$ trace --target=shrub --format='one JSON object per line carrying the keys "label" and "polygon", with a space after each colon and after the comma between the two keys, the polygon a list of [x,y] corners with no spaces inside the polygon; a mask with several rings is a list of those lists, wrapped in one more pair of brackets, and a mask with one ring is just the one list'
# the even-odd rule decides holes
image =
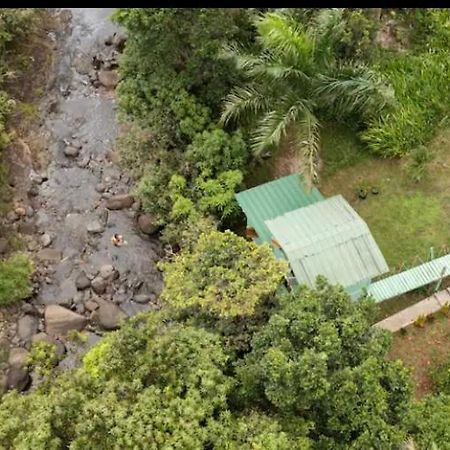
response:
{"label": "shrub", "polygon": [[17,254],[4,261],[0,261],[0,306],[7,306],[23,299],[29,296],[32,291],[32,287],[30,277],[34,270],[31,260],[25,254]]}
{"label": "shrub", "polygon": [[248,155],[247,146],[243,139],[240,131],[230,134],[219,128],[212,128],[214,129],[204,131],[196,135],[191,144],[187,147],[186,158],[195,168],[199,172],[207,171],[212,176],[228,170],[242,170],[247,159]]}
{"label": "shrub", "polygon": [[427,164],[431,161],[433,156],[426,146],[423,145],[416,148],[411,151],[410,158],[406,167],[407,172],[412,179],[417,182],[421,181],[426,175],[427,171]]}
{"label": "shrub", "polygon": [[38,375],[44,377],[50,375],[53,369],[58,363],[58,357],[56,351],[56,345],[45,341],[33,342],[28,359],[28,365],[35,369]]}
{"label": "shrub", "polygon": [[393,85],[397,101],[397,105],[381,118],[376,119],[369,125],[368,129],[362,132],[361,137],[373,152],[384,157],[396,157],[408,154],[411,150],[427,143],[432,136],[437,125],[450,110],[450,92],[442,87],[450,83],[450,60],[447,56],[440,54],[424,54],[416,56],[409,54],[389,56],[387,54],[381,64],[380,69]]}
{"label": "shrub", "polygon": [[287,263],[275,259],[269,246],[259,246],[242,238],[228,230],[222,233],[215,230],[201,236],[191,250],[187,250],[176,256],[172,262],[162,263],[160,266],[164,272],[165,287],[161,295],[162,299],[176,309],[180,310],[199,307],[211,315],[224,318],[251,315],[258,304],[274,292],[287,270]]}

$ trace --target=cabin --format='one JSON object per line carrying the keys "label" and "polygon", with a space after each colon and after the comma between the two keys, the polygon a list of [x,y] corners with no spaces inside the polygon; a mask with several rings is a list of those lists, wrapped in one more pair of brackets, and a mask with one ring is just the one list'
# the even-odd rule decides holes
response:
{"label": "cabin", "polygon": [[383,255],[365,222],[340,194],[326,199],[317,188],[307,189],[301,175],[293,174],[252,188],[236,194],[237,201],[247,217],[247,235],[251,237],[259,244],[266,243],[270,245],[276,257],[285,259],[289,262],[292,274],[287,279],[289,285],[305,284],[313,288],[317,275],[323,275],[331,282],[340,284],[355,298],[371,285],[371,280],[389,271]]}

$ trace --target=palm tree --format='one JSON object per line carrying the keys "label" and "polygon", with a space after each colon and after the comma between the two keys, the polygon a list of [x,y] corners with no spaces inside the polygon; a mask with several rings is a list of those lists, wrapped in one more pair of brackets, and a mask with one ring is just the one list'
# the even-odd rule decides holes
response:
{"label": "palm tree", "polygon": [[221,118],[222,125],[235,120],[257,119],[251,135],[251,147],[256,157],[268,149],[278,145],[288,130],[294,134],[297,147],[303,156],[302,170],[309,183],[317,180],[317,166],[320,141],[320,117],[325,112],[338,120],[347,118],[351,115],[363,121],[377,115],[393,97],[391,89],[381,81],[375,72],[360,64],[339,63],[333,53],[333,46],[342,31],[342,9],[325,9],[318,13],[310,26],[306,27],[294,20],[288,11],[270,12],[257,16],[254,23],[258,34],[257,41],[259,49],[256,54],[247,53],[239,44],[228,45],[224,50],[222,57],[231,58],[245,77],[245,85],[236,88],[226,97]]}

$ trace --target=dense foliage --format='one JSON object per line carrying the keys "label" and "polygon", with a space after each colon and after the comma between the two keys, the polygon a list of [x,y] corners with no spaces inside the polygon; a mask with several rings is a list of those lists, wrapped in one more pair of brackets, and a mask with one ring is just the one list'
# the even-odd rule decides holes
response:
{"label": "dense foliage", "polygon": [[275,259],[269,246],[259,246],[242,238],[227,230],[223,233],[215,231],[202,235],[191,251],[185,251],[175,257],[173,261],[163,264],[165,288],[161,298],[176,309],[185,309],[197,306],[215,316],[225,318],[237,316],[247,316],[253,314],[257,305],[274,292],[283,276],[287,271],[287,263]]}
{"label": "dense foliage", "polygon": [[[128,39],[120,67],[122,80],[118,92],[121,116],[128,129],[119,142],[122,161],[138,180],[137,193],[143,206],[164,228],[162,236],[176,251],[161,267],[165,282],[162,311],[142,314],[131,319],[119,330],[108,334],[84,356],[82,367],[58,375],[55,348],[45,342],[32,346],[29,362],[45,381],[26,396],[11,391],[0,399],[0,449],[43,450],[175,449],[272,450],[397,449],[410,438],[419,449],[450,448],[450,380],[448,363],[434,373],[436,393],[420,401],[413,400],[411,380],[403,365],[388,359],[390,337],[372,326],[375,305],[369,300],[352,301],[342,288],[319,280],[315,289],[301,287],[289,293],[281,283],[287,266],[273,257],[269,247],[256,245],[226,229],[240,213],[233,195],[243,186],[248,168],[257,153],[279,142],[285,133],[295,132],[308,151],[310,167],[315,168],[320,121],[345,121],[357,126],[369,148],[382,156],[400,156],[413,151],[415,177],[421,178],[420,165],[428,156],[423,146],[448,111],[448,94],[443,88],[448,74],[449,10],[298,9],[258,11],[246,9],[130,8],[117,10],[114,18],[128,30]],[[29,295],[32,265],[19,256],[0,263],[0,306]],[[387,21],[418,26],[408,28],[405,47],[380,45]],[[4,23],[0,45],[8,45],[13,24],[23,16],[0,8],[0,23]],[[224,119],[240,116],[240,127],[223,127],[218,119],[224,106]],[[380,81],[384,76],[395,92],[395,102],[389,103],[389,92]],[[0,103],[0,122],[8,116],[6,95]],[[256,124],[249,108],[260,120]]]}
{"label": "dense foliage", "polygon": [[4,89],[4,82],[15,76],[8,63],[11,57],[12,47],[15,41],[18,37],[23,36],[27,28],[31,24],[34,12],[31,8],[0,8],[0,151],[9,143],[9,136],[6,130],[6,122],[10,113],[12,108],[12,104],[9,100],[8,95],[1,89]]}
{"label": "dense foliage", "polygon": [[234,39],[250,40],[253,36],[248,9],[222,9],[158,8],[136,9],[118,9],[113,18],[127,28],[129,37],[120,67],[122,79],[118,89],[121,112],[125,121],[132,123],[130,130],[121,140],[119,145],[123,163],[140,179],[137,192],[145,210],[151,213],[160,224],[169,226],[169,230],[162,236],[170,243],[178,243],[173,228],[180,230],[188,227],[188,222],[197,221],[190,216],[193,209],[199,208],[203,215],[214,215],[220,223],[232,220],[236,211],[234,194],[242,183],[244,168],[248,158],[247,145],[241,132],[225,131],[216,123],[222,98],[239,78],[231,63],[216,57],[224,42]]}
{"label": "dense foliage", "polygon": [[0,307],[12,304],[29,296],[32,291],[32,287],[30,278],[34,269],[31,261],[25,254],[16,254],[9,258],[0,262]]}
{"label": "dense foliage", "polygon": [[[411,400],[411,387],[407,372],[400,364],[385,359],[390,341],[384,333],[370,326],[374,305],[366,300],[355,304],[343,290],[320,281],[316,290],[301,288],[292,293],[276,295],[278,306],[254,334],[246,354],[240,356],[224,351],[224,337],[219,327],[210,329],[176,320],[172,310],[142,314],[130,320],[119,330],[109,334],[85,355],[83,367],[57,376],[47,375],[52,380],[26,396],[15,393],[7,393],[0,402],[0,441],[5,449],[108,449],[112,448],[157,449],[166,447],[201,449],[368,449],[395,449],[410,434],[420,443],[430,439],[443,442],[439,434],[446,423],[444,414],[449,403],[443,397],[416,405]],[[49,349],[40,348],[32,353],[35,362],[43,359],[39,355]],[[424,417],[424,424],[417,420],[418,414]],[[244,322],[251,318],[241,317]]]}
{"label": "dense foliage", "polygon": [[338,60],[334,48],[336,41],[341,35],[334,30],[342,23],[343,9],[325,9],[306,25],[300,24],[292,15],[279,13],[267,13],[254,20],[257,31],[258,52],[248,53],[237,45],[229,46],[225,56],[229,56],[234,62],[236,67],[245,74],[246,83],[236,88],[227,96],[222,117],[224,124],[237,119],[248,121],[256,115],[256,125],[251,136],[251,145],[254,153],[259,156],[266,150],[278,146],[289,130],[303,154],[302,169],[308,180],[317,179],[318,154],[320,143],[320,119],[329,115],[335,120],[345,121],[351,119],[364,123],[379,115],[381,110],[390,102],[390,91],[377,74],[361,64],[344,63]]}

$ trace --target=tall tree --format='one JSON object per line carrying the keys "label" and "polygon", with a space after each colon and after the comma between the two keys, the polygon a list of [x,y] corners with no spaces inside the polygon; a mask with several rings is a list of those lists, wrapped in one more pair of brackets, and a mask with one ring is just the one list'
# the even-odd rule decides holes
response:
{"label": "tall tree", "polygon": [[343,11],[338,9],[326,9],[317,14],[307,26],[298,22],[288,12],[278,13],[271,12],[258,16],[254,23],[257,30],[258,52],[247,53],[240,44],[228,45],[223,56],[232,59],[246,79],[246,84],[236,87],[226,98],[221,119],[225,124],[235,120],[257,119],[250,143],[256,156],[279,143],[289,130],[294,134],[297,147],[302,150],[303,160],[302,168],[309,182],[317,179],[317,166],[320,141],[320,118],[326,115],[339,120],[347,120],[351,117],[362,122],[370,117],[377,116],[392,96],[391,91],[376,74],[363,65],[338,62],[333,52],[334,44],[341,32]]}
{"label": "tall tree", "polygon": [[371,326],[374,304],[369,301],[353,302],[343,288],[331,286],[323,281],[318,282],[316,290],[301,288],[282,299],[279,311],[272,315],[268,323],[253,337],[252,350],[238,368],[238,378],[242,382],[236,398],[283,414],[287,416],[301,418],[313,424],[310,436],[320,449],[394,449],[405,437],[404,421],[410,405],[411,387],[407,371],[402,365],[385,359],[389,346],[388,334]]}

